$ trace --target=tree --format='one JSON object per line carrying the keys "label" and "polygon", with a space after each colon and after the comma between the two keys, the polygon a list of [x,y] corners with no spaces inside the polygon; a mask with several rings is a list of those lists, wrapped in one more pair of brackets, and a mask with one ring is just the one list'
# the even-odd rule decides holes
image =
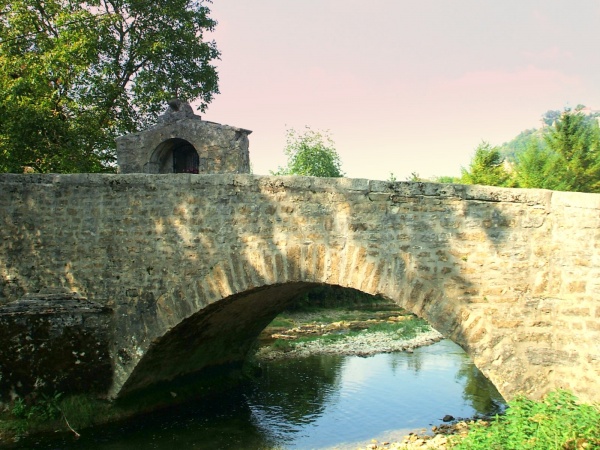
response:
{"label": "tree", "polygon": [[531,140],[525,151],[520,153],[516,156],[515,175],[515,180],[518,187],[527,188],[533,188],[556,189],[560,182],[557,174],[552,169],[555,163],[556,154],[550,150],[544,143],[536,140]]}
{"label": "tree", "polygon": [[284,152],[288,158],[287,166],[284,168],[279,167],[278,171],[273,173],[275,175],[295,175],[325,177],[342,177],[344,174],[341,169],[341,162],[333,141],[327,132],[316,132],[307,127],[304,133],[300,134],[293,129],[287,130],[287,134],[286,147]]}
{"label": "tree", "polygon": [[596,118],[587,116],[576,110],[575,112],[565,111],[549,130],[545,137],[545,142],[554,155],[548,170],[559,180],[552,189],[569,191],[592,192],[600,192],[600,128]]}
{"label": "tree", "polygon": [[492,147],[486,142],[482,142],[476,150],[471,162],[468,170],[462,168],[461,182],[465,184],[475,184],[495,186],[506,186],[510,185],[510,175],[504,167],[504,161],[497,147]]}
{"label": "tree", "polygon": [[0,0],[0,141],[0,171],[21,172],[26,165],[40,172],[91,172],[111,170],[115,160],[114,137],[146,127],[157,117],[166,100],[175,96],[187,102],[198,98],[203,111],[218,91],[218,75],[211,62],[220,56],[215,43],[203,41],[203,32],[213,30],[216,22],[208,17],[209,11],[203,0],[170,0],[166,3],[147,0],[90,0],[75,2],[64,0]]}

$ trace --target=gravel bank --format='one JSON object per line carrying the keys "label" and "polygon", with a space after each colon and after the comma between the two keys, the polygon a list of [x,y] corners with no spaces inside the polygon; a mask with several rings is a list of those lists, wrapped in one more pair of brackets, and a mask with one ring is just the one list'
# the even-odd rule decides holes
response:
{"label": "gravel bank", "polygon": [[[419,432],[406,435],[401,442],[379,442],[375,440],[366,446],[354,447],[358,450],[384,450],[413,450],[417,449],[422,450],[447,450],[449,447],[449,437],[453,435],[465,437],[467,435],[469,427],[475,422],[472,420],[462,420],[452,424],[444,424],[439,427],[432,427],[433,434],[427,434],[425,428]],[[484,425],[488,425],[490,421],[484,420],[475,421]]]}
{"label": "gravel bank", "polygon": [[383,332],[368,333],[364,332],[357,336],[351,336],[339,341],[329,343],[318,340],[296,344],[292,350],[283,351],[267,347],[260,348],[256,354],[256,358],[270,360],[282,358],[299,357],[304,357],[315,354],[355,355],[362,356],[368,356],[376,354],[403,351],[411,352],[415,348],[432,344],[441,340],[443,336],[434,329],[420,334],[410,339],[399,339],[392,334]]}

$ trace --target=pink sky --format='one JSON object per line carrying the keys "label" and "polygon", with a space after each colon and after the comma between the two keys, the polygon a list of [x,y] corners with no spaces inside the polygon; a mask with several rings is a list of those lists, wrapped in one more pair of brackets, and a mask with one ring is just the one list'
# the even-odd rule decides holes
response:
{"label": "pink sky", "polygon": [[211,17],[220,22],[212,35],[223,55],[218,65],[221,91],[203,115],[204,119],[250,129],[250,153],[254,174],[266,174],[287,162],[283,152],[287,128],[330,131],[348,178],[388,179],[392,171],[400,181],[415,172],[424,177],[460,174],[460,166],[467,166],[477,145],[483,140],[497,146],[515,136],[524,129],[538,127],[541,114],[548,110],[583,104],[600,110],[600,1],[510,0],[495,2],[476,0],[373,0],[369,2],[353,0],[213,0]]}

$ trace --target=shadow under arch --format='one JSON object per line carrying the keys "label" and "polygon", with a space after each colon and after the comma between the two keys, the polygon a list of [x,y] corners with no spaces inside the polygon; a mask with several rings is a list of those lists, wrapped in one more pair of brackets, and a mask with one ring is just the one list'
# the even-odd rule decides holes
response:
{"label": "shadow under arch", "polygon": [[[279,314],[290,307],[297,298],[319,286],[332,286],[344,289],[355,289],[350,286],[343,286],[311,281],[294,281],[286,283],[266,285],[229,296],[210,304],[191,315],[169,330],[161,337],[155,339],[131,373],[117,395],[117,399],[137,398],[142,400],[149,393],[156,398],[156,394],[169,402],[169,392],[178,391],[183,385],[185,393],[188,385],[200,385],[206,381],[209,385],[216,378],[221,380],[239,377],[250,352],[254,346],[259,335],[270,322]],[[199,391],[196,386],[190,392],[195,393]],[[398,299],[394,303],[401,305]]]}
{"label": "shadow under arch", "polygon": [[155,385],[167,385],[171,382],[177,382],[177,378],[188,378],[216,368],[223,368],[227,371],[235,371],[241,368],[258,335],[275,317],[289,306],[296,297],[319,285],[319,283],[291,283],[265,286],[230,296],[209,305],[182,321],[163,336],[152,343],[119,392],[118,397],[127,397],[133,392],[145,390]]}
{"label": "shadow under arch", "polygon": [[170,173],[193,173],[198,174],[200,170],[200,160],[198,152],[190,142],[184,139],[178,138],[172,138],[164,141],[158,145],[152,154],[149,163],[149,167],[154,169],[153,173],[167,174]]}

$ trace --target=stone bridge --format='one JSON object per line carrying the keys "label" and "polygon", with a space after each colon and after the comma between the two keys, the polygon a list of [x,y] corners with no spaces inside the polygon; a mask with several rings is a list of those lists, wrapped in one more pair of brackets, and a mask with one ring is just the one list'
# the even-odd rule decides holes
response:
{"label": "stone bridge", "polygon": [[81,294],[108,313],[105,394],[115,398],[213,367],[234,366],[243,361],[256,336],[295,296],[318,284],[338,285],[385,297],[425,319],[448,338],[459,344],[508,400],[519,393],[537,399],[552,388],[568,388],[585,401],[600,401],[600,195],[439,184],[300,177],[266,177],[230,174],[0,175],[0,304],[13,304],[22,297],[49,288],[64,288]]}

